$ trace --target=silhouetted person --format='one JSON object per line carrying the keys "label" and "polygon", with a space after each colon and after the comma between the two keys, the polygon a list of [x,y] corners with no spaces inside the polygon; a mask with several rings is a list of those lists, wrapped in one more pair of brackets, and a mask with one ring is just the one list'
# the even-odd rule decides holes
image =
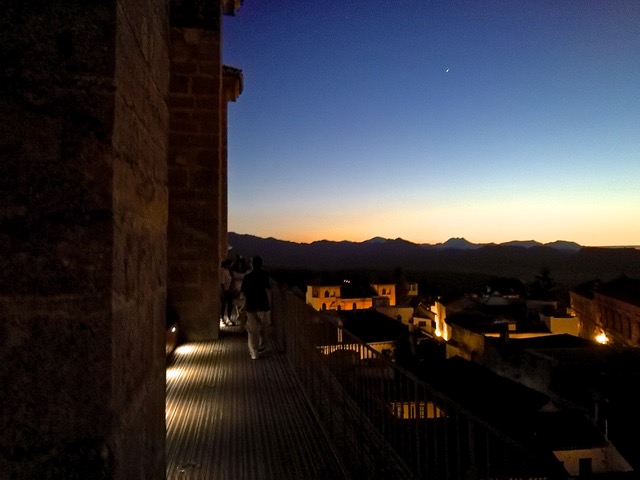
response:
{"label": "silhouetted person", "polygon": [[263,264],[261,256],[257,256],[253,258],[253,269],[245,275],[242,284],[242,291],[245,297],[245,309],[247,317],[246,326],[248,334],[248,347],[250,355],[253,360],[257,359],[260,353],[264,351],[267,332],[271,324],[270,312],[271,308],[270,301],[270,280],[268,275],[262,268]]}

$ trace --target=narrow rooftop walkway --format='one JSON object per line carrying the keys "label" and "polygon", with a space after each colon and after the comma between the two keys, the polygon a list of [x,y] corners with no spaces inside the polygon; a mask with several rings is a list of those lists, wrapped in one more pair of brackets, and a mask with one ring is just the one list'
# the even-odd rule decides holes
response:
{"label": "narrow rooftop walkway", "polygon": [[269,350],[258,360],[250,360],[246,344],[246,333],[223,331],[219,340],[184,344],[177,348],[167,366],[166,428],[167,479],[239,480],[336,479],[345,477],[314,418],[292,372],[286,357],[271,345]]}

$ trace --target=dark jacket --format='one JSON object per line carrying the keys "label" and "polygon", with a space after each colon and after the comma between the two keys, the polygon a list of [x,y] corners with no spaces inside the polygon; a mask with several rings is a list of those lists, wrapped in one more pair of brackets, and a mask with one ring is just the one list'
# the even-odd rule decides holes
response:
{"label": "dark jacket", "polygon": [[266,311],[270,311],[270,305],[268,291],[270,288],[270,279],[268,274],[260,268],[256,268],[244,276],[241,289],[245,296],[245,309],[247,312]]}

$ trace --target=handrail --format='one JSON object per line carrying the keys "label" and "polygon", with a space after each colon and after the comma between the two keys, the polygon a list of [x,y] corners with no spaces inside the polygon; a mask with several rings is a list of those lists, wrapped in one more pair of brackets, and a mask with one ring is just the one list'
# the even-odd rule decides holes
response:
{"label": "handrail", "polygon": [[287,287],[272,282],[274,338],[278,346],[286,355],[322,430],[331,444],[347,478],[358,479],[372,478],[401,479],[421,478],[470,480],[507,478],[530,479],[565,479],[564,471],[556,460],[516,441],[504,432],[479,418],[411,373],[401,368],[341,327],[326,313],[316,311]]}

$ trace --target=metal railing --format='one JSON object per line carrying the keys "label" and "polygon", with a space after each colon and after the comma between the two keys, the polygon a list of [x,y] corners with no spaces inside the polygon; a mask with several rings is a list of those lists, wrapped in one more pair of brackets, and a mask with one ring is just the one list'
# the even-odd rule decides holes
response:
{"label": "metal railing", "polygon": [[274,339],[287,357],[317,419],[347,477],[353,479],[410,479],[414,478],[471,480],[478,479],[522,479],[533,480],[565,478],[564,471],[556,460],[530,446],[524,446],[470,413],[410,373],[405,371],[339,326],[328,314],[314,310],[288,288],[273,283],[273,309]]}

